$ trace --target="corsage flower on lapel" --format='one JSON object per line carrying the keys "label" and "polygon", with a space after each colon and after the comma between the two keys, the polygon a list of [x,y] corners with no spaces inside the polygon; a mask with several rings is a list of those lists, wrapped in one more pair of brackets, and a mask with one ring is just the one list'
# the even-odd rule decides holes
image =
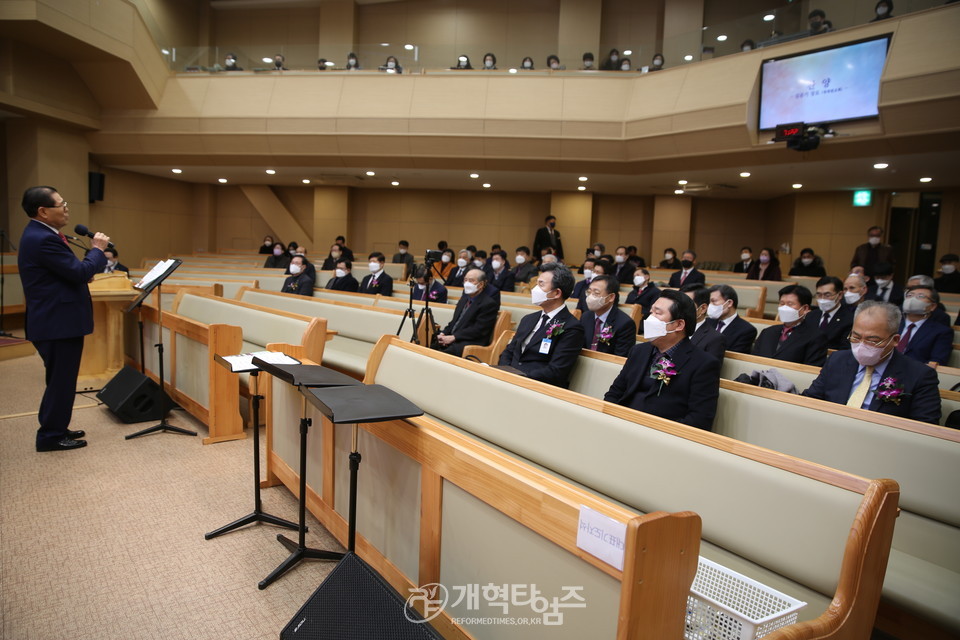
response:
{"label": "corsage flower on lapel", "polygon": [[876,394],[885,403],[890,402],[899,405],[905,393],[903,386],[899,384],[895,378],[891,377],[886,377],[879,383]]}
{"label": "corsage flower on lapel", "polygon": [[552,339],[558,336],[564,332],[565,328],[562,322],[558,321],[555,321],[548,326],[546,332],[546,339]]}
{"label": "corsage flower on lapel", "polygon": [[661,356],[654,364],[651,368],[651,377],[661,383],[657,393],[658,397],[664,386],[669,384],[671,380],[678,372],[673,362],[667,356]]}

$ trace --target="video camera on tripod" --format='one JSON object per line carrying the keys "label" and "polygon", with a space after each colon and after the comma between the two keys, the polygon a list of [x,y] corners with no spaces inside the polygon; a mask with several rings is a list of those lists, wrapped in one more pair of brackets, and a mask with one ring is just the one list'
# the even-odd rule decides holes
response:
{"label": "video camera on tripod", "polygon": [[[434,264],[442,260],[442,252],[438,250],[428,250],[425,255],[423,265],[415,266],[408,280],[410,290],[408,307],[405,311],[397,335],[401,335],[404,325],[409,317],[413,325],[413,330],[411,340],[414,344],[421,344],[420,329],[426,317],[426,342],[429,346],[433,347],[441,327],[435,321],[430,306],[430,283]],[[424,305],[418,316],[413,307],[418,278],[423,278],[425,287],[423,299]]]}

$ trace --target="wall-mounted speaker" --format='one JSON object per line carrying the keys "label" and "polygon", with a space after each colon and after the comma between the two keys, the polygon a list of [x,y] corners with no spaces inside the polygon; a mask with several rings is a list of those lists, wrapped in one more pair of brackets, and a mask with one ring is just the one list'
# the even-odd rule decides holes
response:
{"label": "wall-mounted speaker", "polygon": [[105,174],[98,172],[88,172],[89,198],[89,203],[93,203],[97,201],[102,201],[104,196],[105,180]]}

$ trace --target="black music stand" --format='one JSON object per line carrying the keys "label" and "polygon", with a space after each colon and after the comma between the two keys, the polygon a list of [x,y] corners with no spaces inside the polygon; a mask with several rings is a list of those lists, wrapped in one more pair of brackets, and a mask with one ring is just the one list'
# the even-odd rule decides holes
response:
{"label": "black music stand", "polygon": [[[264,589],[303,559],[338,560],[342,557],[342,553],[324,550],[312,549],[306,546],[305,536],[306,530],[306,478],[307,436],[311,421],[307,416],[307,396],[301,395],[301,417],[299,423],[300,438],[299,459],[299,518],[297,542],[293,542],[281,534],[277,534],[278,541],[290,550],[291,554],[265,578],[258,583],[258,589]],[[315,365],[280,365],[266,362],[255,356],[251,361],[258,369],[294,386],[301,390],[311,387],[332,387],[348,385],[360,386],[361,382],[351,377],[324,367]]]}
{"label": "black music stand", "polygon": [[[160,423],[124,437],[127,440],[160,431],[166,431],[178,433],[185,435],[196,436],[196,432],[169,424],[167,420],[167,397],[165,389],[164,364],[161,287],[162,282],[182,264],[182,260],[175,258],[167,261],[166,267],[156,273],[150,272],[137,286],[141,287],[141,293],[124,311],[128,313],[140,305],[155,288],[158,293],[158,303],[157,307],[158,342],[155,346],[158,351],[158,361],[160,393],[161,417]],[[141,360],[142,366],[145,371],[145,363]]]}
{"label": "black music stand", "polygon": [[252,403],[253,437],[254,499],[254,510],[249,514],[204,535],[206,541],[240,527],[256,522],[262,522],[292,529],[298,529],[298,524],[267,513],[262,510],[260,479],[259,413],[261,397],[258,392],[258,380],[259,368],[254,364],[237,366],[216,353],[214,359],[219,364],[236,373],[248,372],[250,376],[250,382]]}

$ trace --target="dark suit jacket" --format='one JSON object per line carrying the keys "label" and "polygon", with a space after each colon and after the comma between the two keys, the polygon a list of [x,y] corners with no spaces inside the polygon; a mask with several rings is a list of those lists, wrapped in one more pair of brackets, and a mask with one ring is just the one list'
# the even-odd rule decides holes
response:
{"label": "dark suit jacket", "polygon": [[621,264],[614,264],[612,276],[617,279],[620,284],[632,284],[633,277],[636,270],[636,266],[628,261]]}
{"label": "dark suit jacket", "polygon": [[[129,273],[129,268],[121,263],[117,262],[114,266],[112,271],[117,272],[122,272]],[[108,272],[105,267],[102,272]]]}
{"label": "dark suit jacket", "polygon": [[[552,320],[544,323],[531,338],[525,350],[521,348],[522,343],[538,323],[542,312],[538,311],[525,316],[520,322],[514,337],[501,355],[498,364],[511,366],[523,372],[526,377],[565,388],[569,385],[569,376],[576,362],[584,342],[584,331],[579,321],[564,305]],[[548,353],[540,353],[541,343],[546,337],[547,329],[555,326]]]}
{"label": "dark suit jacket", "polygon": [[285,253],[279,256],[271,255],[267,257],[263,266],[265,268],[280,268],[285,269],[289,266],[292,256],[287,253]]}
{"label": "dark suit jacket", "polygon": [[[938,387],[938,378],[935,370],[894,351],[883,378],[892,378],[905,390],[899,404],[881,399],[875,394],[869,407],[871,411],[937,424],[941,415],[941,405]],[[852,393],[852,387],[859,365],[850,350],[836,352],[830,355],[820,374],[802,395],[845,405]]]}
{"label": "dark suit jacket", "polygon": [[[642,319],[646,319],[650,312],[652,304],[661,296],[661,291],[655,284],[650,283],[640,292],[635,286],[626,298],[626,304],[640,304],[643,310]],[[638,328],[638,332],[642,333],[642,325]]]}
{"label": "dark suit jacket", "polygon": [[553,247],[555,253],[558,259],[562,261],[564,257],[560,232],[554,229],[551,237],[550,230],[546,227],[541,227],[536,234],[533,249],[533,258],[539,260],[541,255],[541,249],[549,247]]}
{"label": "dark suit jacket", "polygon": [[642,379],[651,376],[654,347],[652,343],[639,343],[632,349],[624,366],[605,395],[604,400],[705,430],[712,430],[719,395],[720,363],[717,359],[692,345],[688,339],[678,344],[671,358],[677,372],[667,385],[655,381],[645,393],[640,390]]}
{"label": "dark suit jacket", "polygon": [[[636,343],[637,327],[631,317],[614,305],[607,317],[604,327],[611,326],[614,335],[605,342],[598,341],[597,352],[610,353],[625,358]],[[584,331],[584,343],[583,348],[590,349],[593,341],[596,325],[596,313],[588,310],[581,317],[581,321]]]}
{"label": "dark suit jacket", "polygon": [[756,261],[752,259],[745,268],[743,261],[738,261],[735,265],[733,271],[735,273],[748,273],[750,269]]}
{"label": "dark suit jacket", "polygon": [[722,366],[726,349],[726,341],[723,334],[719,333],[709,321],[705,321],[695,332],[690,339],[691,343],[696,347],[718,359]]}
{"label": "dark suit jacket", "polygon": [[939,277],[934,279],[935,287],[939,293],[960,293],[960,272],[956,271],[950,274],[943,274]]}
{"label": "dark suit jacket", "polygon": [[434,280],[431,284],[429,291],[425,288],[423,290],[417,289],[414,290],[414,297],[418,300],[425,300],[428,295],[431,302],[442,304],[446,304],[448,300],[448,292],[446,288],[438,282]]}
{"label": "dark suit jacket", "polygon": [[[843,350],[849,349],[850,345],[847,339],[852,328],[855,307],[843,305],[832,315],[824,332],[827,339],[827,349]],[[822,310],[818,308],[813,308],[804,321],[819,328],[823,315]]]}
{"label": "dark suit jacket", "polygon": [[473,267],[468,264],[468,266],[463,268],[462,273],[460,273],[460,268],[456,266],[451,270],[444,283],[446,287],[462,287],[464,282],[464,275]]}
{"label": "dark suit jacket", "polygon": [[823,366],[827,356],[827,338],[825,333],[820,331],[817,325],[809,323],[809,315],[797,325],[783,343],[779,341],[783,326],[782,324],[774,325],[763,330],[759,335],[753,347],[753,354],[759,356],[819,367]]}
{"label": "dark suit jacket", "polygon": [[[696,283],[705,284],[705,278],[704,274],[694,267],[690,272],[682,284],[689,284]],[[669,281],[669,288],[679,288],[681,286],[682,269],[672,274]]]}
{"label": "dark suit jacket", "polygon": [[[954,330],[950,327],[946,327],[939,323],[933,322],[928,318],[919,328],[915,328],[903,354],[909,358],[924,363],[934,361],[941,365],[947,365],[953,348]],[[908,320],[904,317],[901,322],[899,332],[902,341],[907,330]]]}
{"label": "dark suit jacket", "polygon": [[[464,347],[470,345],[486,345],[490,343],[499,308],[498,304],[490,297],[482,292],[475,296],[464,295],[459,299],[451,321],[442,331],[446,335],[455,335],[455,342],[442,350],[457,356],[461,356]],[[468,308],[467,303],[472,299]]]}
{"label": "dark suit jacket", "polygon": [[514,292],[515,284],[515,279],[511,270],[505,267],[504,267],[499,276],[491,272],[491,284],[496,287],[500,291],[505,291],[509,293]]}
{"label": "dark suit jacket", "polygon": [[408,252],[404,254],[397,253],[392,256],[391,262],[394,264],[405,264],[405,269],[404,273],[407,278],[411,276],[414,266],[414,256]]}
{"label": "dark suit jacket", "polygon": [[353,292],[358,292],[359,284],[357,280],[349,272],[347,275],[341,278],[334,277],[329,280],[325,288],[331,290],[335,290]]}
{"label": "dark suit jacket", "polygon": [[373,274],[368,275],[363,279],[359,289],[359,293],[374,294],[378,294],[386,296],[392,296],[393,290],[393,278],[383,271],[381,271],[378,277],[376,285],[371,285]]}
{"label": "dark suit jacket", "polygon": [[[904,289],[898,284],[892,283],[886,286],[892,287],[888,302],[900,308],[904,301]],[[872,278],[868,284],[868,292],[865,299],[870,300],[882,301],[879,294],[879,289]]]}
{"label": "dark suit jacket", "polygon": [[314,294],[314,279],[310,277],[308,273],[301,273],[295,276],[292,275],[286,278],[282,287],[282,292],[295,294],[312,297]]}
{"label": "dark suit jacket", "polygon": [[586,292],[590,282],[586,279],[576,282],[571,297],[578,300],[576,308],[584,313],[589,310],[586,305]]}
{"label": "dark suit jacket", "polygon": [[54,231],[38,221],[31,220],[25,228],[21,238],[17,258],[20,278],[23,286],[25,305],[25,337],[32,342],[80,337],[93,332],[93,317],[92,302],[87,284],[94,274],[102,272],[106,264],[106,258],[100,249],[92,248],[81,262]]}
{"label": "dark suit jacket", "polygon": [[872,272],[872,268],[878,263],[883,262],[894,264],[895,260],[893,249],[891,245],[881,244],[874,248],[868,243],[864,243],[857,247],[850,264],[851,269],[856,266],[863,266],[868,275]]}
{"label": "dark suit jacket", "polygon": [[[750,354],[757,335],[757,329],[737,314],[726,320],[727,324],[721,334],[725,338],[727,351],[731,351],[746,354]],[[716,330],[717,320],[708,319],[706,322]]]}
{"label": "dark suit jacket", "polygon": [[518,265],[513,268],[515,283],[527,283],[532,278],[537,275],[537,269],[535,264],[531,261],[527,261],[522,264]]}

